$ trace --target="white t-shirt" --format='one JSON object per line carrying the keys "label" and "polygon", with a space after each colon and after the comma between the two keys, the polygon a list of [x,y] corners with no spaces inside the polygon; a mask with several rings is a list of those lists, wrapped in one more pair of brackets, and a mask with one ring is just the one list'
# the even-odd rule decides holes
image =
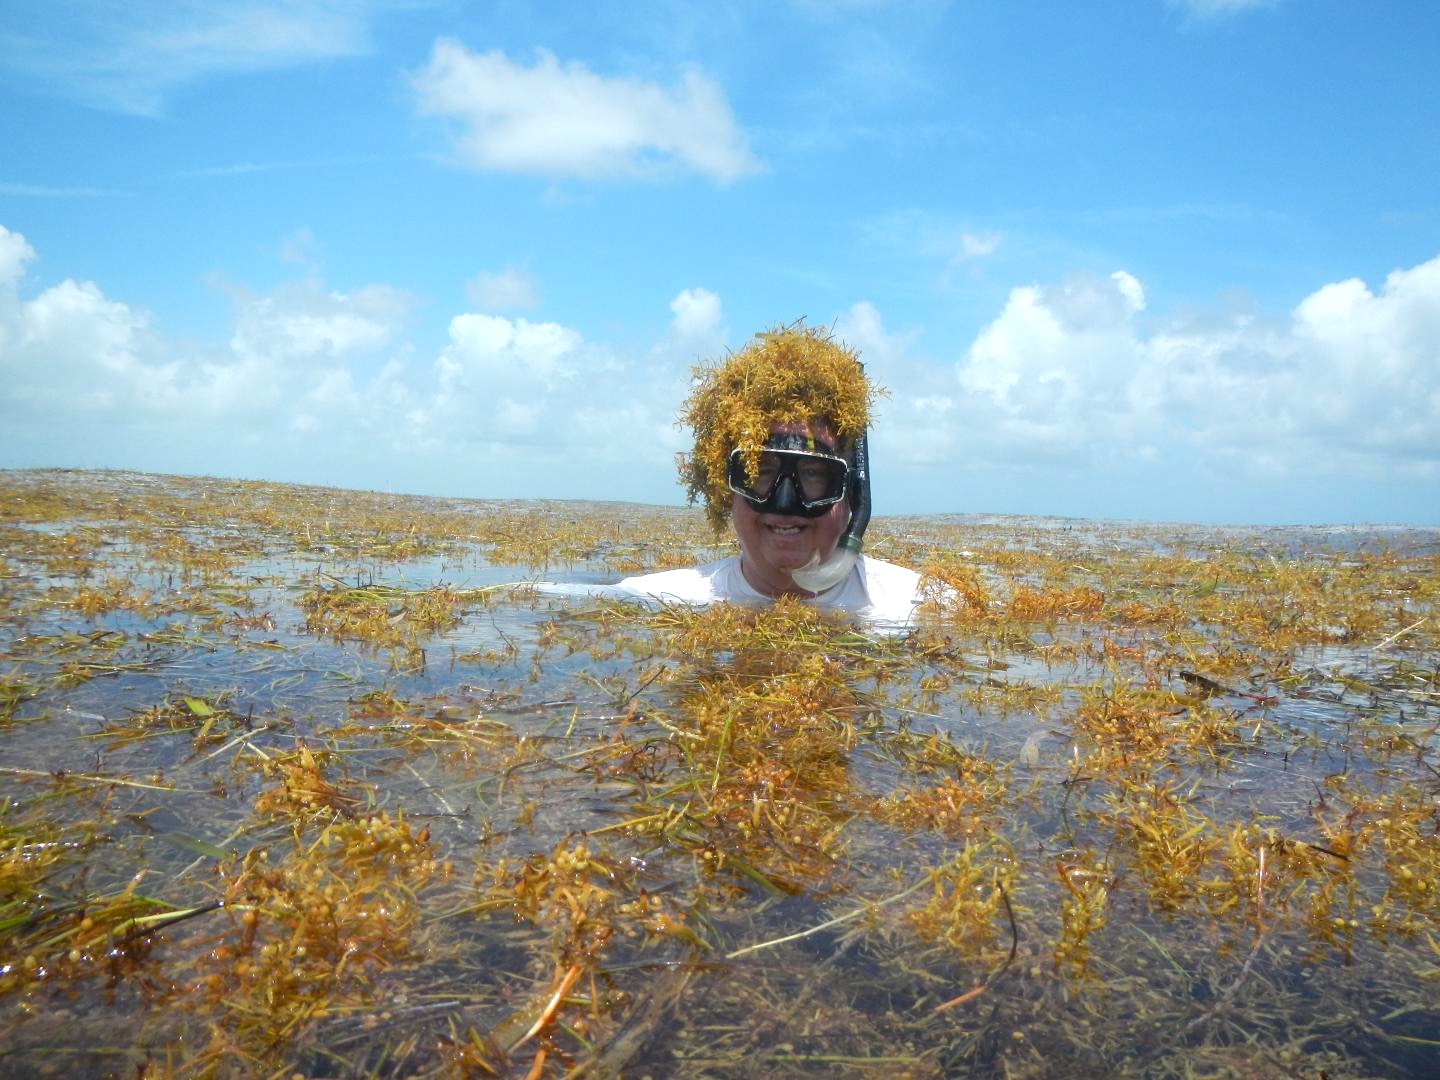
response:
{"label": "white t-shirt", "polygon": [[[920,598],[920,574],[906,568],[862,555],[843,581],[803,602],[821,609],[848,612],[868,621],[902,624],[911,622]],[[765,605],[772,599],[752,587],[741,571],[741,556],[734,555],[718,561],[698,566],[626,578],[613,587],[618,594],[700,606],[722,601],[750,605]]]}

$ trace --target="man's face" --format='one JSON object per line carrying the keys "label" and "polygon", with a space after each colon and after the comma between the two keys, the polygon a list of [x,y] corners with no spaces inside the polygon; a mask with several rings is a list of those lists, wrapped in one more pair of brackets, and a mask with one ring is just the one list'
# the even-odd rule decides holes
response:
{"label": "man's face", "polygon": [[[744,497],[737,494],[732,499],[732,521],[742,552],[742,571],[750,585],[769,596],[788,592],[809,595],[792,581],[788,571],[805,567],[817,553],[822,562],[832,554],[849,520],[849,502],[843,499],[829,507],[822,516],[811,518],[758,512]],[[811,423],[793,423],[773,426],[770,435],[800,434],[812,436],[827,452],[839,453],[839,442],[831,426],[825,420]]]}

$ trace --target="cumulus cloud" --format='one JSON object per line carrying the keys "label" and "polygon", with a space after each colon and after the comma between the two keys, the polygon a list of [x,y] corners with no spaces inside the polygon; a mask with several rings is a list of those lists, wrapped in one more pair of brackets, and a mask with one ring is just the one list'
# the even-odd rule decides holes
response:
{"label": "cumulus cloud", "polygon": [[472,305],[479,310],[491,312],[534,309],[538,304],[538,286],[532,276],[518,269],[508,267],[498,272],[482,272],[466,284],[467,295]]}
{"label": "cumulus cloud", "polygon": [[[452,316],[443,344],[419,357],[405,335],[413,298],[383,284],[340,292],[310,278],[255,295],[234,289],[234,328],[227,341],[198,345],[166,336],[151,315],[77,278],[21,292],[38,257],[23,235],[0,227],[0,437],[3,464],[108,464],[354,483],[385,468],[404,486],[482,494],[659,499],[674,497],[672,455],[686,440],[673,421],[699,341],[723,340],[721,298],[703,287],[685,288],[653,313],[656,343],[649,348],[614,348],[562,323],[471,311]],[[1097,487],[1116,487],[1143,465],[1158,482],[1180,485],[1200,469],[1241,491],[1259,474],[1369,490],[1402,477],[1393,506],[1440,479],[1440,258],[1391,273],[1375,286],[1355,278],[1321,285],[1288,311],[1265,316],[1245,307],[1174,315],[1151,312],[1143,282],[1127,272],[1018,286],[952,363],[925,356],[921,328],[889,328],[873,303],[858,301],[834,321],[835,336],[858,349],[875,381],[889,388],[872,434],[878,475],[892,494],[911,476],[930,499],[984,476],[1088,477]]]}
{"label": "cumulus cloud", "polygon": [[869,379],[886,394],[876,403],[875,420],[869,437],[876,462],[924,464],[954,460],[958,452],[957,434],[962,428],[957,410],[958,392],[944,370],[915,356],[920,336],[918,330],[890,331],[885,325],[878,309],[869,301],[856,302],[834,324],[835,337],[859,353]]}
{"label": "cumulus cloud", "polygon": [[672,493],[670,477],[679,443],[672,414],[683,392],[686,363],[674,348],[626,356],[587,339],[576,329],[558,324],[466,312],[450,320],[448,341],[433,364],[433,381],[418,391],[406,416],[412,446],[433,457],[484,464],[488,493],[556,497],[660,499]]}
{"label": "cumulus cloud", "polygon": [[960,373],[961,383],[971,390],[989,393],[995,402],[1014,414],[1037,408],[1055,409],[1065,399],[1092,398],[1103,384],[1113,384],[1113,375],[1124,370],[1129,349],[1119,347],[1129,334],[1130,318],[1144,307],[1143,289],[1133,276],[1117,271],[1107,280],[1080,277],[1057,288],[1030,286],[1013,289],[1002,313],[983,330],[970,349],[968,361]]}
{"label": "cumulus cloud", "polygon": [[34,251],[23,236],[0,225],[0,290],[14,288],[24,274],[26,266],[35,256]]}
{"label": "cumulus cloud", "polygon": [[23,236],[0,227],[0,376],[0,402],[7,399],[29,415],[99,411],[134,404],[160,408],[172,396],[168,384],[173,369],[161,362],[146,362],[153,353],[149,316],[106,298],[96,284],[67,279],[29,300],[22,300],[17,290],[34,252]]}
{"label": "cumulus cloud", "polygon": [[721,304],[719,296],[705,288],[683,289],[671,300],[670,309],[673,314],[671,333],[683,340],[705,340],[715,337],[721,326]]}
{"label": "cumulus cloud", "polygon": [[56,0],[43,5],[7,5],[0,13],[0,66],[34,79],[64,95],[98,107],[127,113],[154,114],[162,111],[166,95],[177,86],[213,75],[275,69],[309,62],[364,54],[371,49],[371,23],[382,10],[405,6],[396,0],[359,0],[343,4],[320,0],[255,0],[242,4],[192,0],[170,4],[112,5]]}
{"label": "cumulus cloud", "polygon": [[454,155],[461,163],[480,170],[594,178],[652,176],[686,169],[725,184],[758,171],[761,165],[751,153],[718,86],[695,69],[684,72],[680,84],[670,89],[634,78],[598,76],[578,61],[562,65],[553,54],[540,50],[532,67],[512,61],[501,51],[474,54],[454,40],[437,40],[428,65],[412,78],[420,112],[456,121]]}
{"label": "cumulus cloud", "polygon": [[1142,319],[1145,289],[1133,276],[1120,271],[1107,278],[1079,278],[1058,286],[1026,286],[1013,289],[1002,312],[980,332],[955,370],[958,383],[973,401],[982,403],[991,419],[974,437],[1010,460],[1065,456],[1076,462],[1112,460],[1137,452],[1243,463],[1262,461],[1278,472],[1322,468],[1379,472],[1396,465],[1432,475],[1440,474],[1440,259],[1391,273],[1378,293],[1357,280],[1324,285],[1284,317],[1267,319],[1244,313],[1175,320],[1151,328]]}
{"label": "cumulus cloud", "polygon": [[325,290],[316,279],[280,287],[270,295],[255,298],[241,306],[230,348],[240,359],[261,358],[277,364],[345,358],[357,353],[381,349],[393,341],[412,302],[406,293],[386,286],[368,286],[347,294]]}
{"label": "cumulus cloud", "polygon": [[54,360],[41,374],[48,381],[59,371],[71,370],[77,374],[122,375],[140,366],[139,345],[148,326],[148,318],[122,304],[108,300],[94,283],[66,280],[23,306],[21,345],[43,346]]}
{"label": "cumulus cloud", "polygon": [[[384,284],[338,292],[313,278],[285,284],[259,296],[220,281],[234,305],[234,330],[224,344],[196,345],[165,336],[148,313],[105,295],[97,283],[67,279],[24,299],[19,288],[35,253],[23,236],[0,227],[0,407],[16,420],[0,430],[0,458],[7,464],[75,464],[103,447],[101,464],[232,473],[310,480],[390,471],[412,490],[425,488],[417,474],[454,491],[456,469],[464,469],[484,494],[663,499],[668,494],[678,436],[672,422],[691,358],[674,341],[627,358],[562,324],[467,311],[451,318],[446,342],[430,360],[417,363],[403,334],[414,299]],[[685,304],[673,311],[697,330],[712,327],[721,307],[718,296],[690,289]]]}
{"label": "cumulus cloud", "polygon": [[892,333],[884,325],[880,312],[870,301],[860,301],[851,306],[836,322],[834,328],[835,337],[860,354],[869,378],[878,385],[888,388],[903,388],[915,374],[906,367],[906,359],[918,336],[917,332]]}
{"label": "cumulus cloud", "polygon": [[334,394],[335,380],[350,379],[350,366],[393,345],[410,306],[410,297],[386,286],[372,286],[345,293],[327,290],[314,280],[287,285],[260,297],[236,291],[235,329],[227,346],[195,346],[163,336],[148,313],[107,296],[95,282],[67,279],[39,291],[32,299],[21,298],[18,286],[32,251],[22,236],[0,229],[0,397],[22,407],[28,416],[98,416],[118,425],[151,424],[163,416],[179,427],[263,416],[273,409],[283,414],[298,401],[313,406]]}
{"label": "cumulus cloud", "polygon": [[452,318],[449,330],[450,341],[436,363],[442,394],[454,402],[494,393],[497,388],[531,390],[540,394],[575,376],[582,335],[557,323],[532,323],[522,318],[513,322],[502,317],[468,313]]}

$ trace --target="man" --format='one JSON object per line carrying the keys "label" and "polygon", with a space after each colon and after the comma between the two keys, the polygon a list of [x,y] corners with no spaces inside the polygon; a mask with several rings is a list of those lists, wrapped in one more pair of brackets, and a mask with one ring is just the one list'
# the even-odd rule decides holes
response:
{"label": "man", "polygon": [[818,330],[785,326],[759,334],[750,346],[720,363],[696,370],[697,382],[681,417],[695,432],[694,450],[680,460],[680,473],[692,502],[702,500],[717,532],[732,523],[741,554],[700,566],[628,578],[618,583],[617,592],[691,604],[725,601],[760,605],[787,594],[819,608],[851,612],[871,621],[908,623],[920,601],[918,573],[859,553],[871,511],[866,432],[874,394],[856,354]]}

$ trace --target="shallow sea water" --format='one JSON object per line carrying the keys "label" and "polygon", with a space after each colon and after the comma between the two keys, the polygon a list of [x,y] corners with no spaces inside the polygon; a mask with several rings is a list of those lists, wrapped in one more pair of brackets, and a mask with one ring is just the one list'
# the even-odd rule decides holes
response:
{"label": "shallow sea water", "polygon": [[723,552],[690,511],[583,503],[487,503],[110,473],[0,473],[0,1071],[7,1075],[142,1076],[1433,1076],[1440,1061],[1440,641],[1440,532],[1383,528],[1245,529],[954,515],[876,520],[868,550],[980,590],[970,605],[947,592],[909,636],[883,636],[790,609],[735,618],[536,594],[526,581],[594,584]]}

